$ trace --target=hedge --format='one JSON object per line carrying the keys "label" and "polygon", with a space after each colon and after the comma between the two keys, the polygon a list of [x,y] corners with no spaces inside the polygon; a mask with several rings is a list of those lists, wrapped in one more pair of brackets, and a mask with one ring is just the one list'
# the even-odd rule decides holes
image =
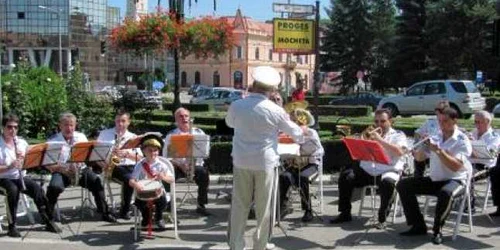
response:
{"label": "hedge", "polygon": [[[318,105],[328,105],[331,100],[334,99],[339,99],[344,97],[342,96],[336,96],[330,95],[328,96],[319,96],[318,99]],[[306,96],[305,99],[310,105],[311,107],[314,103],[314,98],[311,96]]]}
{"label": "hedge", "polygon": [[[322,142],[325,152],[323,160],[323,173],[330,173],[337,172],[341,169],[354,163],[351,159],[348,151],[344,143],[340,140],[324,140]],[[233,169],[231,153],[232,147],[231,142],[226,142],[222,143],[211,143],[210,154],[209,158],[204,161],[209,170],[213,174],[228,174],[232,173],[232,167]]]}
{"label": "hedge", "polygon": [[[368,116],[372,113],[372,108],[368,106],[361,106],[339,105],[319,105],[318,108],[318,115],[327,116],[344,116],[353,117]],[[314,107],[310,105],[310,109],[314,114],[315,110]]]}
{"label": "hedge", "polygon": [[[207,104],[190,104],[182,103],[181,106],[193,112],[214,111],[213,105]],[[170,112],[173,108],[173,104],[171,103],[163,103],[163,109],[166,110],[170,110]]]}

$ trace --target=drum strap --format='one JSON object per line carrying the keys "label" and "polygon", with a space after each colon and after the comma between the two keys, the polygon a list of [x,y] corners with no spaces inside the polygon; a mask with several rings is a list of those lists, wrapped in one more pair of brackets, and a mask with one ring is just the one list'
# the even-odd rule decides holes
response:
{"label": "drum strap", "polygon": [[151,165],[150,167],[149,163],[145,162],[143,164],[143,169],[147,172],[145,173],[149,176],[147,177],[153,179],[157,176],[156,175],[155,173],[154,175],[151,169]]}

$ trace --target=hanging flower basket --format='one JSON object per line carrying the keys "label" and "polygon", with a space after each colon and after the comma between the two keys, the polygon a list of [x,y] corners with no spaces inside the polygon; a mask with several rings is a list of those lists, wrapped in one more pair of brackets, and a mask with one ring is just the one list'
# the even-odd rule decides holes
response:
{"label": "hanging flower basket", "polygon": [[204,17],[204,18],[193,20],[184,24],[184,36],[181,37],[180,50],[183,57],[193,54],[197,57],[201,57],[205,58],[210,57],[216,57],[223,54],[228,51],[233,47],[234,43],[233,27],[226,18],[220,18]]}

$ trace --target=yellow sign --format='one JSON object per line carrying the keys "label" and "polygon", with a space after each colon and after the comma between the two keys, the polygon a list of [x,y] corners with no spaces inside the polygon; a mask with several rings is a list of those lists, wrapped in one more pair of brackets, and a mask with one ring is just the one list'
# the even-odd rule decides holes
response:
{"label": "yellow sign", "polygon": [[275,18],[273,21],[273,48],[274,52],[283,53],[309,54],[313,54],[315,50],[315,26],[313,20],[301,19],[287,19]]}

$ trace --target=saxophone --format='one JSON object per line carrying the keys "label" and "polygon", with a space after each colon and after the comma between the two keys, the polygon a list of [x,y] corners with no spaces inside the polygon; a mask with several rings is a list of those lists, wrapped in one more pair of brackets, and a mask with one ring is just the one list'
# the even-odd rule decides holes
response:
{"label": "saxophone", "polygon": [[115,142],[112,148],[112,150],[108,159],[106,163],[107,166],[104,170],[104,176],[108,179],[112,177],[112,174],[115,167],[120,164],[121,160],[119,156],[116,154],[116,150],[118,150],[123,139],[123,136],[119,138],[117,134],[115,134]]}

